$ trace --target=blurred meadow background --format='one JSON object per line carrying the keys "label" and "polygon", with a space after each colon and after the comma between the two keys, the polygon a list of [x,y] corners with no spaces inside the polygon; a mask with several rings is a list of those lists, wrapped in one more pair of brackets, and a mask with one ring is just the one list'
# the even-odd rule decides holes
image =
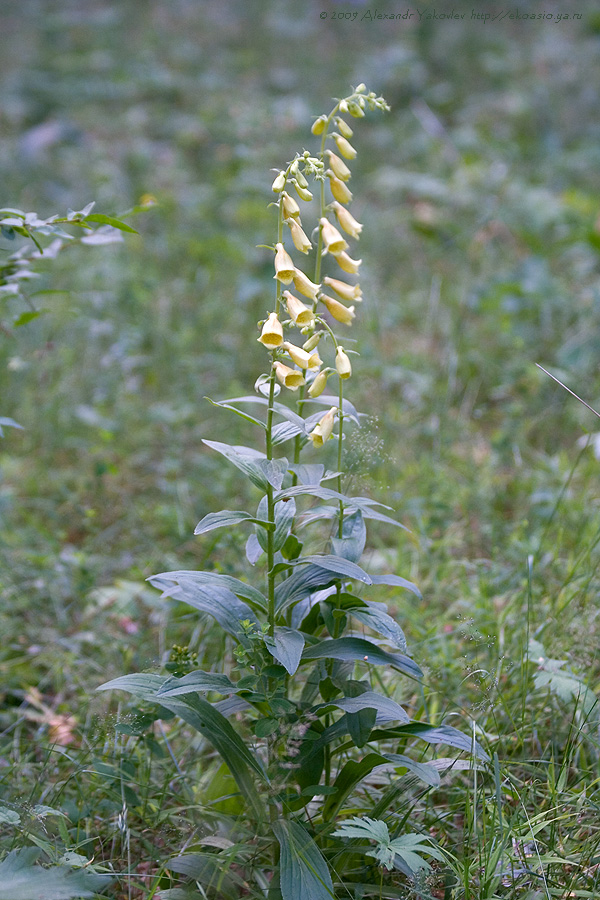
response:
{"label": "blurred meadow background", "polygon": [[[387,99],[392,111],[356,129],[355,214],[364,225],[360,357],[351,400],[370,415],[346,447],[356,489],[391,504],[412,534],[372,527],[368,546],[373,567],[385,560],[419,585],[424,598],[387,597],[426,676],[421,701],[426,715],[484,735],[516,787],[509,813],[518,824],[543,810],[562,809],[565,819],[550,825],[553,845],[580,862],[562,880],[552,896],[595,896],[597,855],[599,639],[599,422],[534,365],[542,363],[594,407],[600,407],[600,124],[600,13],[593,2],[524,2],[519,12],[579,13],[581,20],[481,22],[463,0],[454,6],[465,20],[363,20],[368,4],[327,0],[118,0],[3,0],[0,12],[0,172],[4,205],[51,216],[96,201],[96,211],[115,216],[153,197],[146,212],[126,220],[139,231],[110,246],[70,246],[55,260],[38,262],[39,278],[23,289],[41,315],[20,328],[13,325],[24,306],[16,296],[2,297],[0,345],[1,415],[14,417],[24,430],[8,429],[0,444],[0,786],[7,804],[47,804],[68,814],[68,824],[27,819],[27,835],[115,863],[127,856],[114,822],[129,789],[132,865],[176,850],[195,825],[170,788],[156,806],[156,777],[168,785],[173,763],[160,743],[144,737],[154,762],[128,751],[106,697],[93,697],[96,685],[127,670],[155,668],[173,642],[191,643],[209,665],[210,630],[185,608],[166,605],[144,579],[168,569],[211,568],[243,576],[243,535],[192,536],[197,521],[213,509],[251,507],[245,482],[202,447],[202,437],[245,443],[244,426],[204,400],[248,393],[265,363],[256,328],[272,301],[272,256],[257,245],[273,242],[272,174],[300,148],[316,149],[310,123],[360,81]],[[466,782],[456,781],[424,804],[423,821],[448,837],[460,830]],[[397,14],[417,7],[382,0],[378,11]],[[10,827],[0,833],[7,849],[20,839]],[[445,11],[451,4],[422,3],[418,9]],[[149,896],[147,879],[140,878],[136,896]],[[332,18],[342,10],[358,13],[353,21]],[[512,885],[505,896],[527,896]]]}

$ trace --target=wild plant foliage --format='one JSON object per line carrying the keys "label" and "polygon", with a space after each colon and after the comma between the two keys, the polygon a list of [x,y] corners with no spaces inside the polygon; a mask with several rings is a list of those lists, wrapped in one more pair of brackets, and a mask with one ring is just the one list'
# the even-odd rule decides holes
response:
{"label": "wild plant foliage", "polygon": [[[290,900],[322,900],[337,896],[364,896],[370,888],[429,868],[425,855],[442,862],[445,856],[422,835],[406,833],[405,816],[394,809],[397,778],[409,772],[427,788],[439,784],[439,768],[409,755],[414,739],[486,756],[472,740],[453,727],[413,721],[399,699],[409,694],[397,676],[417,682],[423,673],[409,654],[403,630],[378,597],[378,586],[393,586],[400,600],[419,589],[400,574],[371,574],[359,564],[366,543],[368,519],[402,528],[383,503],[344,491],[344,433],[360,426],[360,416],[347,395],[357,363],[356,339],[351,338],[363,297],[357,279],[361,263],[355,248],[363,227],[349,211],[353,129],[350,124],[370,111],[387,111],[385,100],[360,85],[311,126],[321,147],[297,154],[274,178],[276,221],[272,252],[274,272],[273,302],[259,325],[258,340],[265,349],[265,372],[257,378],[253,393],[213,403],[244,419],[256,441],[247,447],[208,439],[203,443],[245,474],[260,496],[255,511],[227,510],[207,514],[194,530],[198,536],[220,528],[250,527],[245,551],[253,582],[212,571],[174,571],[153,576],[149,581],[169,596],[213,618],[229,636],[234,651],[227,671],[198,671],[188,651],[179,647],[168,664],[168,674],[129,674],[102,685],[102,689],[123,689],[182,718],[213,747],[237,785],[233,816],[222,814],[217,829],[229,841],[212,852],[185,854],[171,867],[194,878],[209,896],[257,896]],[[306,552],[314,525],[331,533],[321,552]],[[373,818],[353,817],[344,827],[343,818],[364,808]],[[361,791],[366,779],[370,785],[370,805]]]}

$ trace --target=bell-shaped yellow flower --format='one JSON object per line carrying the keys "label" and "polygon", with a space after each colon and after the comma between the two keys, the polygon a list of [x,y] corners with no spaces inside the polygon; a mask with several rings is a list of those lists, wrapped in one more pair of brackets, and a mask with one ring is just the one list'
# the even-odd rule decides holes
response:
{"label": "bell-shaped yellow flower", "polygon": [[340,280],[325,276],[323,280],[329,287],[343,299],[349,301],[354,300],[358,302],[362,302],[362,292],[359,284],[351,285]]}
{"label": "bell-shaped yellow flower", "polygon": [[336,299],[323,294],[321,294],[318,299],[324,303],[332,317],[343,324],[350,325],[355,317],[354,306],[347,307]]}
{"label": "bell-shaped yellow flower", "polygon": [[267,349],[271,350],[280,346],[283,341],[283,329],[276,313],[272,312],[263,325],[260,337],[257,340],[263,344]]}
{"label": "bell-shaped yellow flower", "polygon": [[336,353],[335,365],[337,373],[341,379],[346,379],[350,377],[352,373],[351,363],[349,358],[341,345],[338,345]]}
{"label": "bell-shaped yellow flower", "polygon": [[334,257],[342,270],[350,274],[357,274],[362,260],[355,260],[349,257],[344,251],[335,255]]}
{"label": "bell-shaped yellow flower", "polygon": [[302,295],[311,299],[315,300],[321,285],[312,282],[300,269],[294,268],[293,279],[295,287]]}
{"label": "bell-shaped yellow flower", "polygon": [[334,255],[340,253],[348,248],[348,244],[337,229],[325,218],[321,218],[319,222],[324,243],[327,250]]}
{"label": "bell-shaped yellow flower", "polygon": [[300,327],[310,326],[314,323],[315,316],[314,312],[301,301],[288,291],[284,291],[283,296],[286,301],[287,311],[294,323]]}
{"label": "bell-shaped yellow flower", "polygon": [[304,370],[318,370],[323,363],[317,352],[310,353],[288,342],[283,342],[280,348],[287,352],[297,366]]}
{"label": "bell-shaped yellow flower", "polygon": [[343,135],[334,134],[333,136],[339,151],[345,159],[354,159],[357,154],[355,149]]}
{"label": "bell-shaped yellow flower", "polygon": [[362,224],[358,222],[346,208],[336,201],[332,204],[336,217],[341,228],[353,238],[358,239],[363,228]]}
{"label": "bell-shaped yellow flower", "polygon": [[349,203],[352,199],[352,194],[345,183],[334,175],[332,172],[328,171],[330,189],[333,196],[336,200],[343,204]]}
{"label": "bell-shaped yellow flower", "polygon": [[312,247],[312,244],[298,222],[294,218],[291,218],[286,221],[290,228],[292,240],[296,248],[301,252],[307,254]]}
{"label": "bell-shaped yellow flower", "polygon": [[297,390],[302,385],[306,383],[302,373],[287,366],[279,361],[276,361],[273,365],[278,379],[284,386],[293,391]]}
{"label": "bell-shaped yellow flower", "polygon": [[284,218],[297,218],[299,221],[300,213],[300,209],[294,198],[286,192],[284,190],[281,194],[281,201]]}
{"label": "bell-shaped yellow flower", "polygon": [[322,447],[325,442],[330,438],[333,430],[335,418],[337,411],[337,407],[331,407],[329,411],[321,418],[309,435],[314,447]]}
{"label": "bell-shaped yellow flower", "polygon": [[295,269],[293,261],[285,249],[282,243],[276,243],[276,253],[274,262],[275,270],[275,278],[285,284],[291,283]]}
{"label": "bell-shaped yellow flower", "polygon": [[351,176],[351,172],[342,159],[330,150],[327,151],[327,152],[331,169],[336,177],[344,182],[349,180]]}
{"label": "bell-shaped yellow flower", "polygon": [[279,193],[284,190],[286,179],[285,174],[282,170],[276,177],[272,185],[273,192]]}
{"label": "bell-shaped yellow flower", "polygon": [[313,399],[321,395],[326,386],[328,377],[328,372],[324,370],[318,373],[308,389],[308,394]]}

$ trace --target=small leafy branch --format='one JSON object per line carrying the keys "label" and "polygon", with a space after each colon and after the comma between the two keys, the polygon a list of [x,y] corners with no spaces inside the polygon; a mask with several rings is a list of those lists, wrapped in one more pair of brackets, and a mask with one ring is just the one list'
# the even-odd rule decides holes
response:
{"label": "small leafy branch", "polygon": [[[195,728],[217,752],[238,785],[237,818],[220,821],[237,851],[234,861],[224,854],[187,854],[172,862],[173,870],[190,872],[210,896],[222,896],[224,873],[233,861],[243,874],[244,896],[269,896],[270,900],[324,900],[335,896],[343,880],[347,897],[351,881],[378,884],[391,875],[364,862],[364,851],[344,842],[346,835],[377,839],[376,859],[387,869],[411,875],[427,867],[423,853],[440,860],[440,853],[419,834],[389,836],[388,821],[398,832],[404,825],[389,808],[398,793],[397,776],[409,772],[429,788],[440,783],[437,768],[402,752],[415,737],[429,744],[443,743],[484,758],[486,754],[468,737],[450,726],[411,721],[405,708],[389,695],[396,690],[392,672],[417,681],[423,673],[407,652],[404,632],[382,602],[362,597],[353,585],[385,585],[420,596],[416,585],[396,574],[371,575],[359,564],[366,542],[367,519],[402,528],[381,502],[344,493],[344,431],[359,424],[359,414],[345,394],[357,353],[346,338],[363,298],[357,276],[362,261],[351,255],[347,238],[358,241],[363,227],[349,212],[353,131],[348,120],[363,118],[367,110],[388,110],[384,100],[361,85],[313,123],[312,134],[321,138],[318,153],[299,153],[275,176],[276,239],[272,245],[275,286],[273,304],[260,324],[259,341],[269,356],[266,371],[256,379],[255,394],[213,402],[248,421],[258,431],[259,449],[210,440],[203,442],[243,472],[262,495],[255,513],[226,510],[204,516],[195,534],[242,525],[253,528],[245,546],[249,564],[264,571],[260,586],[215,571],[173,571],[148,579],[168,596],[213,617],[233,641],[235,662],[228,673],[197,670],[178,648],[169,674],[129,674],[102,685],[102,689],[120,689],[161,706]],[[373,818],[334,829],[349,807],[355,813],[365,778],[374,788]],[[332,528],[328,547],[321,553],[304,553],[303,531],[323,521]],[[303,225],[300,204],[315,200],[318,207],[314,232]],[[318,458],[330,440],[336,443],[335,468],[329,471]],[[310,275],[293,260],[290,251],[315,258]],[[282,444],[291,447],[287,456],[279,455]],[[314,498],[322,505],[299,506]]]}

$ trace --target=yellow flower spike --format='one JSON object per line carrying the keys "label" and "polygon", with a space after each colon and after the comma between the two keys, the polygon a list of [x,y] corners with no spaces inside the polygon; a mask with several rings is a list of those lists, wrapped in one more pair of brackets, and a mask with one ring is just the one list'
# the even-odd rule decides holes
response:
{"label": "yellow flower spike", "polygon": [[299,197],[303,200],[307,202],[313,199],[312,193],[307,189],[302,186],[296,181],[294,181],[294,186],[297,193]]}
{"label": "yellow flower spike", "polygon": [[275,312],[272,312],[262,327],[261,335],[257,340],[263,344],[267,349],[271,350],[280,346],[283,341],[283,328]]}
{"label": "yellow flower spike", "polygon": [[300,327],[311,326],[314,322],[315,316],[312,310],[308,308],[305,304],[288,291],[284,291],[283,296],[286,301],[287,311],[294,323]]}
{"label": "yellow flower spike", "polygon": [[326,150],[329,159],[329,163],[332,171],[337,178],[344,182],[350,179],[351,175],[351,170],[346,165],[341,158],[330,150]]}
{"label": "yellow flower spike", "polygon": [[351,258],[344,252],[334,255],[334,257],[342,270],[350,274],[357,274],[362,260],[355,260]]}
{"label": "yellow flower spike", "polygon": [[335,418],[337,411],[337,407],[331,407],[329,411],[322,417],[309,435],[314,447],[322,447],[325,442],[330,438],[333,430]]}
{"label": "yellow flower spike", "polygon": [[345,183],[334,175],[332,172],[328,172],[329,182],[331,192],[334,198],[341,203],[344,204],[351,202],[352,198],[352,194]]}
{"label": "yellow flower spike", "polygon": [[277,193],[279,193],[284,190],[286,179],[285,174],[282,170],[277,176],[274,181],[272,185],[272,190]]}
{"label": "yellow flower spike", "polygon": [[305,380],[301,372],[293,369],[278,361],[273,364],[277,378],[284,386],[293,391],[297,390],[300,386],[305,384]]}
{"label": "yellow flower spike", "polygon": [[304,370],[318,370],[323,363],[317,352],[311,354],[289,342],[285,342],[281,345],[281,349],[285,350],[297,366]]}
{"label": "yellow flower spike", "polygon": [[324,130],[327,123],[327,118],[324,114],[316,119],[311,128],[311,131],[313,135],[317,136],[322,134]]}
{"label": "yellow flower spike", "polygon": [[294,198],[290,196],[287,192],[283,191],[281,194],[281,200],[283,211],[283,215],[285,219],[292,218],[298,219],[300,225],[300,209]]}
{"label": "yellow flower spike", "polygon": [[286,220],[286,222],[290,228],[292,240],[296,248],[302,253],[307,254],[312,247],[312,245],[309,239],[294,217]]}
{"label": "yellow flower spike", "polygon": [[348,284],[340,280],[325,276],[324,281],[329,287],[343,299],[349,301],[354,300],[358,302],[362,302],[362,292],[359,284],[353,285]]}
{"label": "yellow flower spike", "polygon": [[348,248],[348,244],[337,229],[324,217],[319,220],[324,244],[327,250],[334,255],[341,253]]}
{"label": "yellow flower spike", "polygon": [[317,346],[322,336],[323,332],[315,332],[303,345],[303,349],[308,352],[314,350]]}
{"label": "yellow flower spike", "polygon": [[275,270],[275,278],[285,284],[290,284],[293,278],[295,269],[293,261],[285,249],[282,243],[275,244],[276,253],[274,262]]}
{"label": "yellow flower spike", "polygon": [[350,325],[355,317],[354,306],[347,307],[339,301],[333,298],[323,294],[320,294],[319,300],[323,302],[332,317],[343,324]]}
{"label": "yellow flower spike", "polygon": [[342,229],[352,237],[358,240],[363,227],[363,225],[357,221],[347,209],[336,201],[335,200],[333,207],[338,223]]}
{"label": "yellow flower spike", "polygon": [[346,138],[341,135],[335,134],[333,136],[339,151],[344,158],[349,159],[354,159],[357,154],[356,150],[349,142]]}
{"label": "yellow flower spike", "polygon": [[327,371],[321,371],[315,378],[308,389],[308,395],[314,399],[321,395],[327,385],[328,373]]}
{"label": "yellow flower spike", "polygon": [[338,128],[341,133],[345,138],[350,139],[353,135],[353,131],[351,127],[347,124],[345,120],[339,117],[335,120]]}
{"label": "yellow flower spike", "polygon": [[304,296],[313,300],[315,300],[320,287],[320,285],[313,282],[299,269],[295,268],[294,270],[293,279],[295,288]]}
{"label": "yellow flower spike", "polygon": [[352,373],[351,363],[349,358],[341,345],[338,345],[336,353],[336,361],[335,359],[336,371],[341,379],[348,379]]}

